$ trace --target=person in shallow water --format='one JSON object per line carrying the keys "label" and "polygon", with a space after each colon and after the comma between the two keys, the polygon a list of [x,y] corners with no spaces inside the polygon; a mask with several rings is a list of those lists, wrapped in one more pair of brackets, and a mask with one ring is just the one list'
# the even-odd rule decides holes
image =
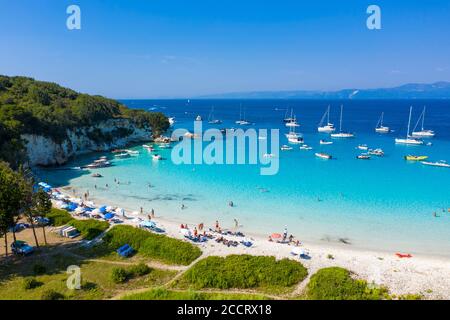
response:
{"label": "person in shallow water", "polygon": [[229,201],[229,206],[231,207],[235,206],[234,205],[233,201]]}

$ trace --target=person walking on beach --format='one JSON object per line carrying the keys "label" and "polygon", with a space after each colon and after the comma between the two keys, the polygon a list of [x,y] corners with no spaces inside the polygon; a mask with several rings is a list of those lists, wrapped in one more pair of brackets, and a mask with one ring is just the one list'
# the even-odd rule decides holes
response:
{"label": "person walking on beach", "polygon": [[198,227],[199,230],[202,231],[204,227],[204,224],[202,223],[200,223]]}
{"label": "person walking on beach", "polygon": [[235,217],[234,221],[236,230],[238,228],[239,224],[238,225],[238,221]]}
{"label": "person walking on beach", "polygon": [[152,207],[151,211],[151,215],[154,219],[155,215],[154,210]]}
{"label": "person walking on beach", "polygon": [[220,226],[218,220],[216,220],[215,227],[216,232],[217,231],[220,230]]}
{"label": "person walking on beach", "polygon": [[143,214],[143,207],[140,207],[140,213]]}
{"label": "person walking on beach", "polygon": [[288,234],[287,227],[285,227],[283,234],[283,241],[287,240],[286,239]]}

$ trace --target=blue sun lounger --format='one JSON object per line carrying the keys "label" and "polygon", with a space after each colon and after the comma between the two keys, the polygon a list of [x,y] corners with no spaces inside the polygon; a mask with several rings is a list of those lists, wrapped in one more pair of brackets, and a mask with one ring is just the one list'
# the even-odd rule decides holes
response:
{"label": "blue sun lounger", "polygon": [[125,257],[129,257],[134,251],[134,250],[130,245],[126,244],[125,244],[117,250],[117,252],[120,256]]}

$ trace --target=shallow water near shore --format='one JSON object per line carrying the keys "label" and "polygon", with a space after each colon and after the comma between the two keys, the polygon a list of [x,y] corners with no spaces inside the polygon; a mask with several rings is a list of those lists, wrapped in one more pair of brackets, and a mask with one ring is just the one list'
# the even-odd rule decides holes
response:
{"label": "shallow water near shore", "polygon": [[[218,219],[224,227],[232,227],[236,218],[244,231],[265,235],[282,231],[286,225],[289,232],[306,241],[340,242],[344,240],[359,248],[450,256],[450,193],[450,169],[423,166],[419,163],[407,163],[402,157],[407,154],[428,155],[431,161],[450,160],[450,101],[345,101],[343,128],[356,133],[356,139],[334,140],[334,145],[322,146],[318,143],[320,139],[331,140],[327,136],[316,132],[317,125],[327,106],[332,105],[332,121],[338,126],[340,101],[288,101],[255,100],[242,102],[247,120],[255,123],[252,128],[279,128],[281,134],[288,131],[282,121],[287,108],[293,108],[301,127],[297,131],[304,134],[305,143],[314,148],[310,151],[299,150],[298,145],[291,151],[279,152],[280,168],[278,174],[271,176],[261,176],[259,165],[176,165],[171,162],[170,149],[157,151],[168,160],[152,161],[150,153],[140,146],[132,148],[140,152],[140,156],[122,160],[114,159],[113,154],[99,153],[80,156],[61,168],[37,169],[42,179],[57,187],[69,185],[81,196],[87,189],[92,197],[138,211],[142,206],[146,213],[153,209],[167,219],[181,222],[213,224]],[[224,121],[217,128],[236,127],[235,121],[239,119],[241,101],[183,100],[129,100],[123,102],[131,108],[152,109],[176,117],[176,127],[192,130],[195,117],[200,114],[206,121],[211,108],[215,106],[215,117]],[[410,147],[395,145],[394,138],[405,135],[409,108],[412,103],[415,109],[413,126],[423,107],[427,104],[426,127],[436,131],[436,137],[430,140],[434,145]],[[105,154],[113,160],[113,167],[94,170],[61,170],[86,164]],[[361,152],[355,148],[360,144],[367,144],[372,148],[383,148],[385,157],[362,161],[355,158]],[[395,132],[385,135],[375,134],[374,128],[382,111],[385,111],[385,125],[389,125]],[[314,153],[319,151],[331,153],[336,160],[326,161],[315,158]],[[102,173],[102,178],[90,177],[93,172]],[[280,145],[288,143],[281,135]],[[231,199],[235,207],[227,206]]]}

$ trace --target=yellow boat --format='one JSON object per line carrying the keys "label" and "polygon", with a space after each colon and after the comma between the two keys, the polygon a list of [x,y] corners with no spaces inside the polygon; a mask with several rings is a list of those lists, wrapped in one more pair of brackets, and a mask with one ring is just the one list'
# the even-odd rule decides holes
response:
{"label": "yellow boat", "polygon": [[410,161],[423,161],[429,158],[427,157],[429,156],[421,156],[407,155],[406,157],[405,155],[405,160]]}

